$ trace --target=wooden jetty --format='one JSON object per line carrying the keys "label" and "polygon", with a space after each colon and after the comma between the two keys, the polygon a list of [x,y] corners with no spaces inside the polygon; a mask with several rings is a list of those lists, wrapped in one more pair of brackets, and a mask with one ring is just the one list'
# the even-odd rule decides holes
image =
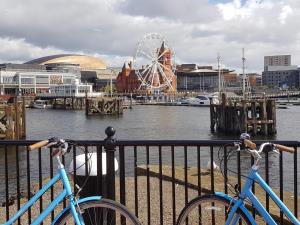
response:
{"label": "wooden jetty", "polygon": [[231,100],[226,98],[225,94],[222,94],[222,98],[220,104],[210,104],[210,110],[211,132],[217,132],[227,134],[240,134],[244,132],[250,133],[253,135],[273,135],[277,133],[276,126],[276,111],[275,100],[263,98],[261,99]]}
{"label": "wooden jetty", "polygon": [[102,97],[98,98],[87,98],[86,101],[86,115],[118,115],[123,113],[123,102],[122,98],[117,98],[111,97],[113,98],[105,97]]}
{"label": "wooden jetty", "polygon": [[60,97],[56,98],[56,97],[54,98],[50,98],[50,104],[51,104],[53,109],[65,109],[76,110],[80,110],[84,109],[85,103],[85,97]]}
{"label": "wooden jetty", "polygon": [[26,137],[26,115],[25,104],[25,100],[23,97],[21,102],[19,98],[15,98],[15,103],[7,104],[8,103],[2,104],[0,106],[0,138],[3,139],[14,140],[18,140],[23,138]]}

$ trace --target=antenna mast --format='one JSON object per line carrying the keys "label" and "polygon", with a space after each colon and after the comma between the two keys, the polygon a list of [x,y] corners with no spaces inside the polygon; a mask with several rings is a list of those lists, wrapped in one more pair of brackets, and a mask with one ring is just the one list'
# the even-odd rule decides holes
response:
{"label": "antenna mast", "polygon": [[218,68],[218,91],[220,96],[221,92],[221,88],[222,90],[221,85],[221,81],[220,66],[220,60],[221,58],[219,52],[217,56]]}
{"label": "antenna mast", "polygon": [[244,53],[244,47],[242,50],[242,59],[243,67],[242,65],[243,75],[243,79],[242,77],[243,83],[242,89],[243,95],[244,100],[245,98],[245,88],[246,90],[245,85],[245,79],[246,81],[245,72],[245,63],[246,59]]}

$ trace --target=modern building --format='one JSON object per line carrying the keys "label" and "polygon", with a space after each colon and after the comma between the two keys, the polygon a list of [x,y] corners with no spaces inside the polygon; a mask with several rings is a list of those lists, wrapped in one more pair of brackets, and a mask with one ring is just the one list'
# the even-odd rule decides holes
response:
{"label": "modern building", "polygon": [[[9,94],[24,94],[28,95],[45,92],[49,92],[49,86],[56,84],[70,84],[76,79],[80,76],[80,73],[72,71],[66,69],[58,68],[54,70],[53,68],[49,69],[46,65],[26,64],[0,64],[0,92],[2,95]],[[77,67],[74,65],[72,65],[72,68]]]}
{"label": "modern building", "polygon": [[[217,91],[219,83],[219,71],[212,68],[212,66],[198,66],[195,64],[184,64],[177,66],[176,74],[177,76],[177,91],[193,91],[197,92],[202,91]],[[231,71],[227,69],[221,69],[220,72],[222,79],[227,81],[229,83],[233,83],[236,79],[236,75]]]}
{"label": "modern building", "polygon": [[62,54],[60,55],[56,55],[48,56],[29,61],[26,64],[52,65],[66,65],[71,63],[79,66],[80,74],[80,79],[82,83],[92,83],[94,91],[99,91],[104,88],[108,84],[114,84],[116,80],[117,75],[120,70],[116,68],[107,68],[105,61],[99,58],[91,56],[72,54]]}
{"label": "modern building", "polygon": [[263,85],[267,85],[269,87],[294,88],[299,88],[299,69],[295,66],[288,66],[284,67],[276,67],[272,69],[273,68],[268,67],[268,70],[263,72],[262,75],[262,81]]}
{"label": "modern building", "polygon": [[264,67],[266,68],[268,66],[291,66],[291,55],[276,55],[272,56],[265,56],[264,59]]}
{"label": "modern building", "polygon": [[274,87],[285,88],[299,88],[299,70],[297,66],[293,65],[291,65],[291,55],[279,55],[275,56],[265,56],[264,59],[264,71],[262,74],[262,81],[263,85],[274,88]]}
{"label": "modern building", "polygon": [[23,64],[14,64],[8,63],[0,65],[0,90],[1,94],[32,94],[48,92],[50,85],[63,84],[72,84],[77,79],[81,80],[81,82],[86,83],[92,81],[95,90],[99,90],[102,85],[107,85],[108,82],[114,82],[116,77],[117,72],[111,72],[115,70],[107,69],[104,61],[96,57],[81,55],[64,54],[60,55],[56,55],[48,56],[29,61]]}

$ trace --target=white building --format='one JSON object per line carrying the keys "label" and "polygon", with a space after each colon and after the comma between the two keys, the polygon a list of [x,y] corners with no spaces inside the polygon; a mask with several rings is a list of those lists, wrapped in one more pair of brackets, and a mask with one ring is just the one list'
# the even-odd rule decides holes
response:
{"label": "white building", "polygon": [[72,71],[64,70],[47,70],[46,66],[40,65],[13,64],[12,64],[0,64],[0,94],[35,94],[40,93],[49,92],[50,85],[61,84],[70,84],[74,83],[74,80],[78,78],[78,73],[73,70]]}

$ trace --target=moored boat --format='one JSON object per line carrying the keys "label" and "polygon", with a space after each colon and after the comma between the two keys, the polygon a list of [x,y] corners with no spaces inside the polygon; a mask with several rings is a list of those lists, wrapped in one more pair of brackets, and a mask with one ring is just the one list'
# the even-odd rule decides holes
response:
{"label": "moored boat", "polygon": [[44,100],[35,100],[32,104],[32,108],[43,109],[47,108],[48,106],[47,102]]}

